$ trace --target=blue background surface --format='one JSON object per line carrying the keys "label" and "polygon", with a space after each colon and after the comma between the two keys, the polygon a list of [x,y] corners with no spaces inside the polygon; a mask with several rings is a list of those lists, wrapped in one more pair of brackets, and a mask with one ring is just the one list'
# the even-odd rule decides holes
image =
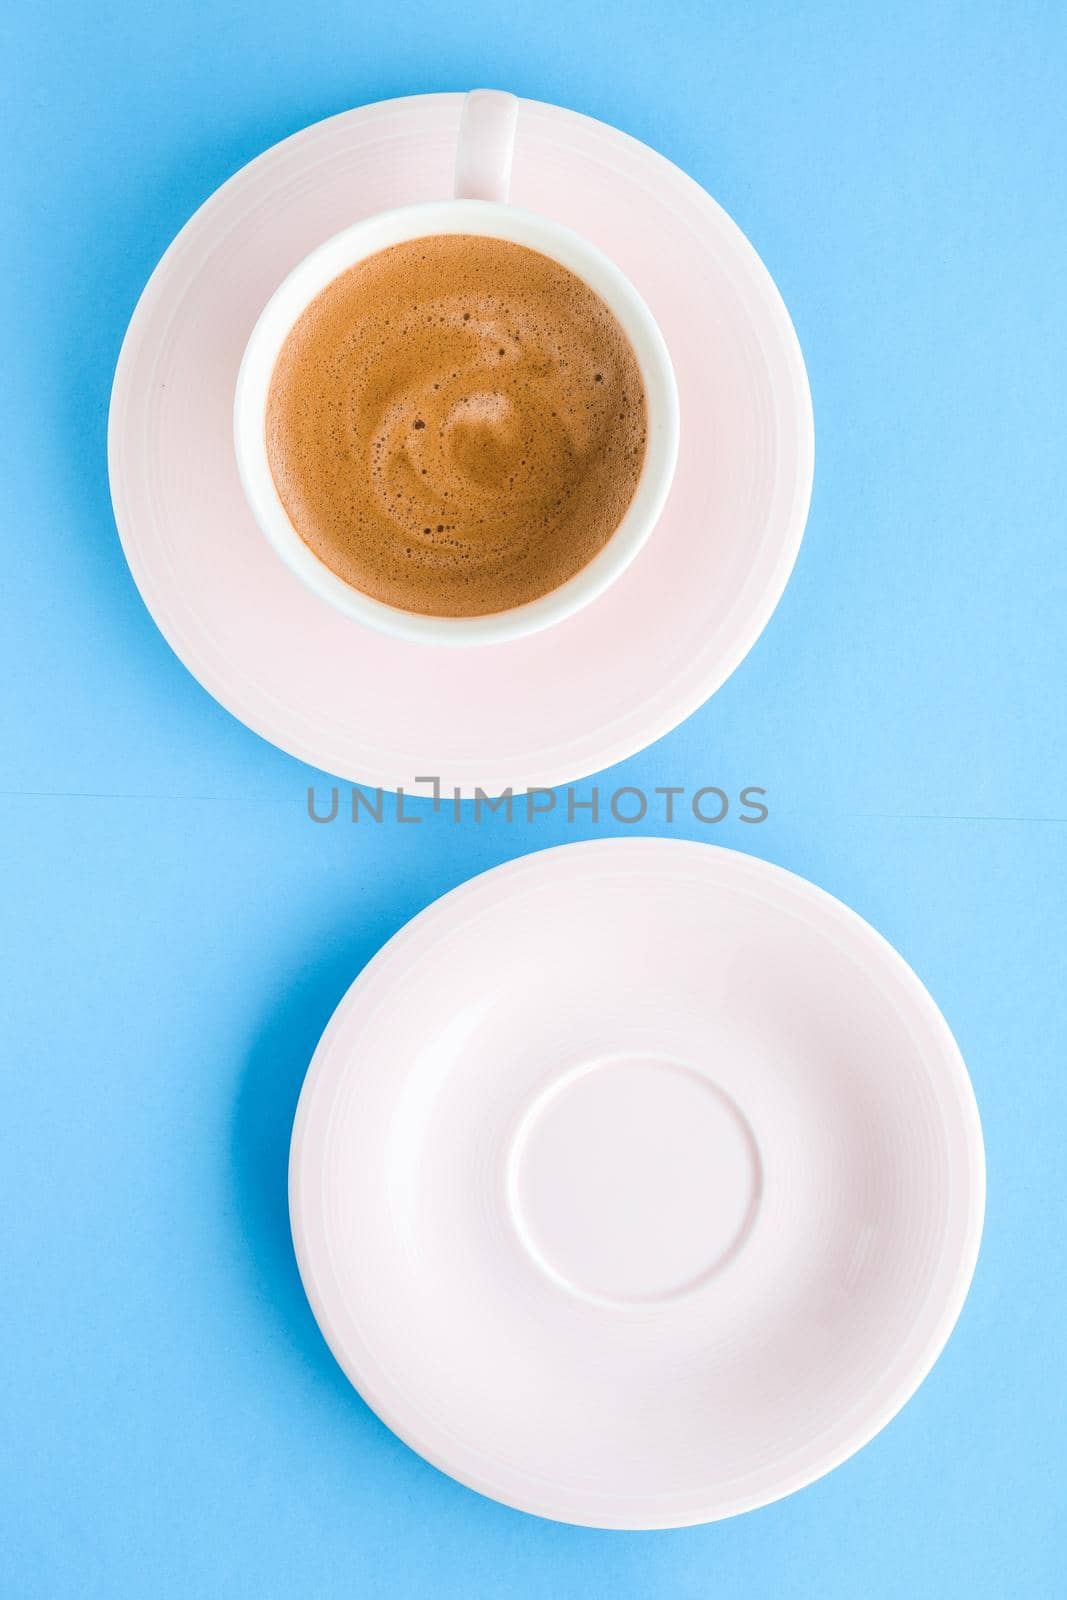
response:
{"label": "blue background surface", "polygon": [[[4,964],[0,1469],[0,1593],[14,1597],[646,1597],[1052,1596],[1063,1592],[1065,1043],[1064,503],[1065,16],[1060,4],[568,4],[340,6],[319,0],[56,3],[7,11],[2,179],[9,234],[1,273],[4,627],[0,641]],[[454,822],[423,807],[418,827],[312,827],[304,810],[309,773],[218,709],[169,652],[137,598],[113,530],[104,463],[107,394],[124,327],[156,259],[190,212],[244,161],[306,123],[366,100],[488,82],[601,117],[662,150],[714,193],[756,243],[790,306],[810,368],[819,440],[815,503],[797,570],[772,625],[732,681],[681,729],[600,781],[767,787],[770,820],[674,830],[756,852],[813,878],[870,918],[918,969],[957,1032],[985,1119],[990,1181],[987,1233],[972,1295],[942,1361],[899,1419],[856,1459],[795,1498],[730,1523],[667,1534],[620,1535],[554,1526],[483,1501],[424,1464],[377,1423],[332,1364],[304,1301],[288,1241],[284,1170],[292,1108],[317,1034],[360,965],[413,913],[472,873],[530,849],[623,826]]]}

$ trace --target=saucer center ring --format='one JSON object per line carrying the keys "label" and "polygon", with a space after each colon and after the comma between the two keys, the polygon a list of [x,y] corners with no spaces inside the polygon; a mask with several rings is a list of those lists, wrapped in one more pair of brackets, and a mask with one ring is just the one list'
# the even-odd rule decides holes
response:
{"label": "saucer center ring", "polygon": [[510,1146],[507,1175],[509,1209],[522,1243],[542,1271],[563,1288],[588,1300],[617,1305],[639,1305],[669,1300],[698,1288],[723,1268],[744,1247],[759,1208],[762,1174],[757,1141],[739,1106],[700,1069],[672,1059],[636,1054],[606,1056],[572,1069],[548,1084],[526,1109]]}

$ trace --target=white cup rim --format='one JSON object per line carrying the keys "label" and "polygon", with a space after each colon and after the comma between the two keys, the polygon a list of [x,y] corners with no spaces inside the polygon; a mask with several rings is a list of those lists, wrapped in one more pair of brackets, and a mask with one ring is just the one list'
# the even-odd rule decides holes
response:
{"label": "white cup rim", "polygon": [[[353,619],[386,634],[418,642],[466,645],[498,642],[538,631],[567,617],[602,593],[631,563],[655,526],[669,492],[677,456],[679,424],[677,387],[669,352],[655,319],[635,287],[603,252],[569,228],[510,203],[459,198],[411,205],[380,213],[344,228],[301,260],[270,298],[251,332],[239,370],[234,401],[234,442],[240,481],[256,522],[275,551],[314,594]],[[644,384],[648,417],[645,457],[635,493],[616,529],[594,558],[560,587],[524,605],[496,613],[469,617],[434,616],[405,611],[372,598],[341,579],[302,541],[280,499],[268,463],[265,429],[266,403],[274,365],[291,328],[312,299],[346,268],[388,247],[417,237],[460,232],[505,239],[540,251],[579,275],[608,304],[634,349]]]}

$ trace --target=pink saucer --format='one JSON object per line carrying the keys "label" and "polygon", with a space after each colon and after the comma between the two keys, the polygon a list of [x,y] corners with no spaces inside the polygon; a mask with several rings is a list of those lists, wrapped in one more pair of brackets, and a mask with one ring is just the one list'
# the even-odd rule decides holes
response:
{"label": "pink saucer", "polygon": [[201,684],[247,725],[302,760],[353,781],[394,789],[428,773],[465,791],[550,786],[600,770],[650,743],[685,718],[732,673],[762,631],[790,574],[805,523],[812,479],[813,431],[808,386],[796,337],[776,289],[750,244],[710,197],[671,163],[621,132],[556,106],[520,101],[511,200],[574,227],[616,260],[648,302],[670,346],[681,397],[682,439],[676,479],[665,511],[644,552],[611,590],[581,613],[537,636],[457,651],[390,639],[352,622],[309,594],[267,545],[243,500],[233,454],[231,414],[238,365],[253,324],[272,291],[306,252],[343,227],[378,210],[450,194],[461,94],[441,94],[390,101],[342,114],[287,139],[238,172],[199,209],[165,254],[136,308],[120,357],[110,409],[109,464],[117,524],[135,580],[162,633]]}
{"label": "pink saucer", "polygon": [[868,924],[823,891],[775,866],[714,846],[658,839],[610,839],[553,848],[494,869],[438,900],[389,942],[352,985],[325,1031],[304,1084],[290,1150],[290,1211],[299,1266],[313,1311],[338,1362],[381,1418],[428,1460],[483,1494],[549,1518],[602,1527],[652,1529],[715,1520],[770,1502],[820,1477],[871,1439],[911,1396],[943,1348],[968,1290],[983,1224],[984,1164],[980,1124],[968,1075],[944,1019],[910,968]]}

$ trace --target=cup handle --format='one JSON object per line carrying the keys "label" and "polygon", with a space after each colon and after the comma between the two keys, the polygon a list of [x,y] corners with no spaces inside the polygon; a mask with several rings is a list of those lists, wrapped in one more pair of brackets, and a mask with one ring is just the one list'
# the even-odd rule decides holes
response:
{"label": "cup handle", "polygon": [[518,109],[518,98],[504,91],[477,89],[467,93],[460,115],[455,168],[454,197],[508,203],[512,160]]}

